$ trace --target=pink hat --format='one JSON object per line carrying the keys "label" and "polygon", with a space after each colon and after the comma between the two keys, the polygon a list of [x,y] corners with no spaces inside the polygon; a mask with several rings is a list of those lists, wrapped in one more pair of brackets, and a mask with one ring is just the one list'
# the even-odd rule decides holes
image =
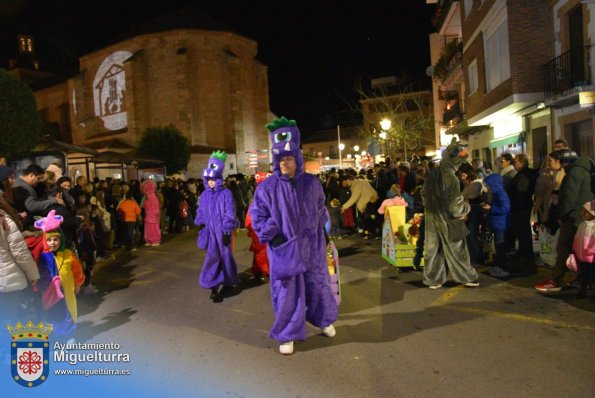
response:
{"label": "pink hat", "polygon": [[583,208],[587,211],[593,216],[595,217],[595,200],[588,202],[586,202],[583,206]]}

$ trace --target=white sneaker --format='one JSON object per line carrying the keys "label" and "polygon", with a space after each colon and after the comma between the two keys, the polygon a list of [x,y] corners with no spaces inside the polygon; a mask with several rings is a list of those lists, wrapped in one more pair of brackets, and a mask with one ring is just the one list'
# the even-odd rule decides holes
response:
{"label": "white sneaker", "polygon": [[279,347],[279,352],[284,355],[289,355],[293,354],[294,350],[294,343],[293,341],[289,341],[287,342],[281,343]]}
{"label": "white sneaker", "polygon": [[443,286],[440,284],[436,284],[438,285],[429,285],[429,288],[435,290],[440,288]]}
{"label": "white sneaker", "polygon": [[464,284],[464,286],[469,287],[478,287],[479,285],[479,281],[477,280],[469,282],[468,282]]}
{"label": "white sneaker", "polygon": [[92,285],[87,285],[89,286],[84,287],[83,294],[88,295],[93,295],[98,293],[98,289]]}
{"label": "white sneaker", "polygon": [[329,326],[322,328],[322,334],[328,337],[333,337],[336,335],[336,331],[333,325],[331,323]]}
{"label": "white sneaker", "polygon": [[152,246],[156,247],[154,246],[160,246],[160,243],[154,243],[150,245]]}
{"label": "white sneaker", "polygon": [[506,278],[510,276],[509,272],[506,271],[500,267],[494,266],[489,269],[489,273],[492,277],[499,278]]}

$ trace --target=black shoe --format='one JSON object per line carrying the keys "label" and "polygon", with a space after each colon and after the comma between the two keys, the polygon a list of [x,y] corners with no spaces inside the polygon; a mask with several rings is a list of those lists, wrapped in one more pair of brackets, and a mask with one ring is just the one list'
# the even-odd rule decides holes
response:
{"label": "black shoe", "polygon": [[229,296],[233,294],[234,288],[233,286],[223,286],[220,291],[219,294],[222,298],[225,297]]}
{"label": "black shoe", "polygon": [[210,299],[213,300],[215,300],[219,295],[219,287],[216,287],[211,289]]}

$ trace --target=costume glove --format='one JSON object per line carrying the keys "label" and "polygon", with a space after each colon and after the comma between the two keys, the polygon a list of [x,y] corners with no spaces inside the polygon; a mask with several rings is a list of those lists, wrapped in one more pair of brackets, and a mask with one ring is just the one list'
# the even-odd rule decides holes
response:
{"label": "costume glove", "polygon": [[198,230],[199,232],[203,229],[205,228],[205,224],[199,224],[198,226]]}
{"label": "costume glove", "polygon": [[282,233],[279,233],[268,242],[268,243],[271,247],[275,248],[281,245],[286,242],[287,242],[287,240],[283,235]]}
{"label": "costume glove", "polygon": [[231,233],[224,233],[223,236],[223,242],[224,246],[228,246],[231,242]]}

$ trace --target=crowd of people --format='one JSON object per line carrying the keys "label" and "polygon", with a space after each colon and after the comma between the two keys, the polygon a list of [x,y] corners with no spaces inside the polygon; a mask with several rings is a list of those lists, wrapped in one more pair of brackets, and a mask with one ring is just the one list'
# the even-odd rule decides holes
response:
{"label": "crowd of people", "polygon": [[[488,264],[491,276],[502,278],[535,273],[538,262],[533,247],[535,232],[557,235],[557,254],[551,277],[534,287],[541,292],[560,291],[570,254],[582,294],[593,281],[595,248],[595,205],[593,193],[594,161],[569,149],[562,139],[538,170],[531,168],[525,154],[502,153],[494,172],[478,158],[468,162],[466,149],[454,140],[444,152],[440,163],[415,156],[408,161],[393,161],[388,158],[368,170],[336,169],[315,176],[304,173],[296,123],[283,119],[271,127],[272,171],[248,177],[238,173],[224,178],[225,153],[214,152],[201,179],[178,180],[172,179],[157,183],[152,180],[119,181],[109,178],[89,182],[83,175],[73,179],[60,175],[60,170],[30,165],[18,176],[7,166],[0,166],[0,304],[4,321],[12,321],[27,305],[26,286],[43,296],[45,316],[55,324],[58,335],[71,339],[76,325],[76,294],[97,292],[92,283],[94,264],[118,246],[134,252],[140,245],[159,246],[163,235],[189,231],[192,224],[198,225],[198,247],[207,251],[199,282],[214,302],[220,302],[239,281],[233,251],[233,233],[246,228],[253,241],[251,248],[255,253],[252,271],[257,279],[270,282],[275,319],[270,336],[279,341],[281,354],[292,354],[294,341],[306,338],[306,320],[321,328],[325,336],[334,337],[337,306],[327,284],[326,249],[329,240],[353,235],[366,241],[382,237],[384,200],[397,198],[406,208],[407,222],[423,213],[414,265],[419,266],[425,257],[424,284],[435,290],[441,287],[449,276],[456,282],[472,287],[479,286],[477,268]],[[51,304],[46,296],[57,276],[64,294],[63,304]],[[331,219],[330,235],[324,232],[324,224]]]}

